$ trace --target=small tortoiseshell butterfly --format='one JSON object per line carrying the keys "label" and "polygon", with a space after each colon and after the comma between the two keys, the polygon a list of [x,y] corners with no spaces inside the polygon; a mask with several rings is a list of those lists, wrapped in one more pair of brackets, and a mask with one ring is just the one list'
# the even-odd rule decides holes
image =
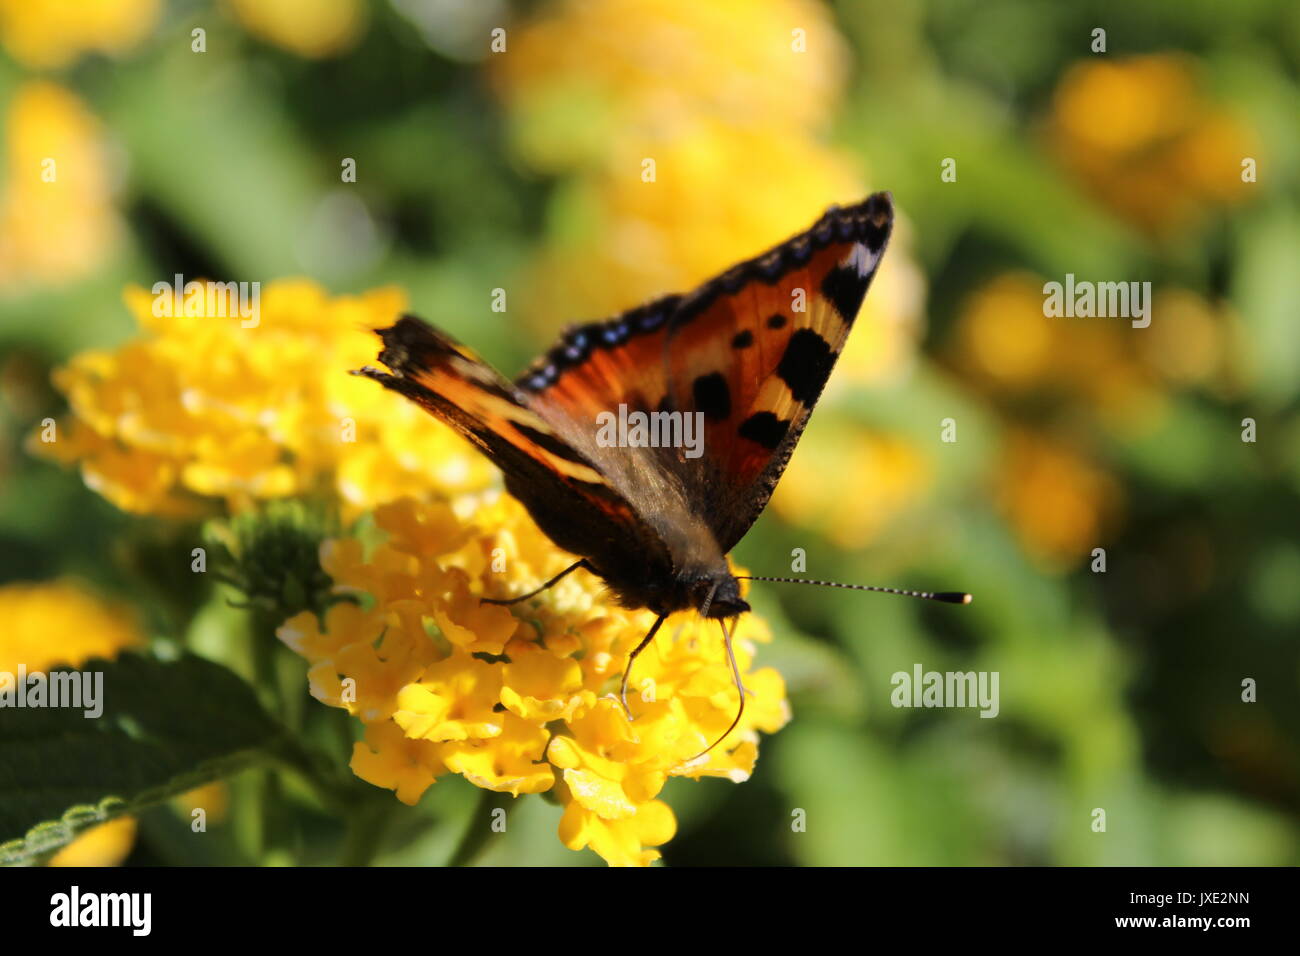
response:
{"label": "small tortoiseshell butterfly", "polygon": [[[666,296],[609,320],[569,329],[559,343],[511,384],[472,352],[413,316],[379,331],[384,347],[378,358],[391,372],[366,367],[357,371],[413,400],[466,437],[504,472],[506,489],[521,501],[552,542],[581,559],[533,592],[502,604],[530,598],[580,566],[602,578],[625,608],[650,608],[659,618],[630,656],[622,686],[623,708],[632,663],[670,613],[690,609],[719,620],[740,695],[740,720],[745,698],[724,620],[750,610],[725,558],[766,506],[847,338],[887,245],[894,216],[890,194],[879,193],[854,206],[830,209],[811,228],[756,258],[740,263],[688,294]],[[704,447],[693,456],[681,447],[628,447],[597,441],[598,416],[622,408],[645,413],[700,413]],[[964,604],[966,595],[896,592]]]}

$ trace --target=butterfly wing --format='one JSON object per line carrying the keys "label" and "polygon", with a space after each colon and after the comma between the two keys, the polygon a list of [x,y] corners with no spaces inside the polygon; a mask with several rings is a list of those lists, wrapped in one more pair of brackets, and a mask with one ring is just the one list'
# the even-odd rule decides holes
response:
{"label": "butterfly wing", "polygon": [[665,403],[669,385],[665,367],[668,324],[683,296],[670,295],[630,310],[610,320],[585,324],[566,331],[559,342],[519,377],[515,384],[523,391],[577,421],[593,422],[601,412],[614,411],[623,403],[631,410],[650,411]]}
{"label": "butterfly wing", "polygon": [[666,545],[644,522],[622,494],[612,488],[598,464],[566,442],[543,416],[529,406],[529,399],[471,351],[413,316],[402,316],[394,326],[377,331],[385,345],[378,358],[391,372],[368,367],[357,371],[416,402],[469,440],[503,471],[508,491],[523,503],[545,533],[562,548],[589,558],[606,576],[621,577],[633,562],[640,573],[666,575],[673,565]]}
{"label": "butterfly wing", "polygon": [[691,459],[680,450],[657,458],[680,479],[691,508],[707,522],[724,554],[747,532],[770,498],[846,339],[887,244],[893,220],[892,198],[883,192],[849,208],[831,208],[811,228],[762,255],[739,264],[685,296],[669,296],[608,321],[575,328],[517,381],[518,388],[576,421],[594,422],[596,415],[625,403],[630,410],[672,410],[702,414],[705,425],[703,456]]}

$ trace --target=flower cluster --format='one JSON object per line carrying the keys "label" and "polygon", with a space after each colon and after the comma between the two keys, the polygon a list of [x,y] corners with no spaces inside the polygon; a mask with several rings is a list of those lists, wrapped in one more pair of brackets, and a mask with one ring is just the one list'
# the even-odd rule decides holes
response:
{"label": "flower cluster", "polygon": [[423,412],[346,373],[375,359],[376,341],[372,329],[390,324],[405,306],[404,294],[392,288],[333,298],[309,280],[280,280],[262,288],[257,323],[247,328],[241,316],[202,314],[218,297],[185,296],[185,308],[153,308],[159,298],[143,288],[128,289],[126,301],[141,327],[141,335],[114,349],[81,352],[54,379],[68,398],[72,415],[57,426],[53,441],[33,439],[30,446],[38,453],[80,467],[87,484],[119,507],[130,512],[172,515],[200,514],[219,502],[235,513],[259,500],[316,492],[337,496],[346,518],[404,494],[421,494],[433,483],[449,493],[485,488],[496,473],[456,435]]}
{"label": "flower cluster", "polygon": [[655,616],[607,604],[597,580],[580,570],[516,609],[481,603],[481,597],[508,597],[524,593],[572,562],[540,532],[513,498],[488,496],[460,507],[405,499],[376,509],[374,520],[387,537],[368,554],[359,539],[332,540],[322,547],[322,562],[339,592],[359,599],[331,606],[321,623],[312,613],[299,614],[280,627],[279,638],[310,662],[310,692],[322,702],[346,709],[365,724],[365,741],[356,745],[351,766],[357,775],[413,804],[438,777],[452,772],[485,789],[517,795],[552,791],[565,808],[559,829],[563,844],[575,850],[589,847],[613,865],[649,865],[676,830],[673,812],[658,796],[669,776],[720,776],[739,782],[749,777],[757,756],[757,731],[775,732],[789,717],[781,675],[769,668],[752,670],[753,642],[769,639],[765,626],[753,613],[737,625],[736,653],[749,694],[741,724],[706,755],[695,758],[727,730],[739,702],[716,623],[686,612],[668,619],[655,641],[637,660],[629,693],[631,723],[614,697],[629,653],[648,631]]}
{"label": "flower cluster", "polygon": [[[423,411],[345,372],[374,359],[373,328],[390,323],[406,304],[392,289],[332,299],[308,281],[279,281],[264,288],[257,323],[245,328],[240,316],[189,315],[179,299],[155,313],[156,298],[138,287],[126,293],[143,333],[117,349],[82,352],[55,375],[72,408],[51,442],[31,441],[36,450],[80,467],[89,485],[127,511],[175,515],[202,512],[221,502],[229,512],[264,520],[259,500],[326,492],[341,502],[346,521],[369,511],[388,538],[367,555],[360,538],[333,538],[322,550],[322,564],[338,595],[356,595],[357,601],[315,603],[281,627],[280,638],[311,662],[311,692],[322,701],[346,708],[366,724],[365,741],[352,756],[355,773],[413,803],[440,774],[459,773],[480,787],[515,794],[552,791],[565,806],[561,839],[575,849],[589,846],[613,864],[649,864],[675,828],[673,813],[658,797],[669,775],[746,777],[754,766],[758,730],[774,731],[787,720],[783,683],[772,669],[750,671],[752,641],[767,639],[763,624],[750,614],[737,627],[737,652],[751,693],[742,725],[703,759],[691,761],[727,730],[738,700],[717,626],[685,615],[670,620],[637,663],[630,723],[608,692],[618,684],[627,655],[649,628],[654,615],[610,607],[585,571],[573,575],[519,611],[480,603],[480,597],[515,595],[560,570],[566,560],[514,500],[490,491],[496,474],[482,457]],[[442,496],[421,505],[413,496]]]}

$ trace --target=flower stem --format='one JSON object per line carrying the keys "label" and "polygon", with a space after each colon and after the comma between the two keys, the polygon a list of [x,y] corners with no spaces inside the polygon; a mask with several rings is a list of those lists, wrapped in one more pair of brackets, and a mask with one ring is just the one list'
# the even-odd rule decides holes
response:
{"label": "flower stem", "polygon": [[509,804],[502,806],[501,795],[489,790],[480,788],[475,806],[470,819],[446,865],[451,867],[468,866],[480,855],[487,843],[489,837],[493,832],[494,813],[498,808],[508,810]]}
{"label": "flower stem", "polygon": [[383,799],[361,800],[349,817],[348,826],[339,862],[341,866],[368,866],[381,848],[384,834],[394,813],[390,793],[384,792]]}

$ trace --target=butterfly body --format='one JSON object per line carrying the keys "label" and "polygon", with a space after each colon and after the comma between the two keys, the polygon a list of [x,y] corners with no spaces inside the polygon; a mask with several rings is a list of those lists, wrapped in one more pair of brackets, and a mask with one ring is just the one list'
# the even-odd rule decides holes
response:
{"label": "butterfly body", "polygon": [[[808,230],[759,256],[741,263],[688,294],[663,297],[610,320],[574,328],[512,384],[465,347],[410,315],[378,333],[385,344],[379,358],[389,371],[366,367],[358,371],[420,404],[466,437],[503,470],[507,490],[521,501],[551,540],[601,577],[624,606],[667,614],[691,608],[722,620],[749,610],[725,557],[766,505],[843,345],[883,253],[892,227],[892,200],[883,192],[845,209],[832,208]],[[667,428],[700,425],[703,453],[693,456],[679,444],[614,446],[602,440],[596,422],[617,410]]]}

